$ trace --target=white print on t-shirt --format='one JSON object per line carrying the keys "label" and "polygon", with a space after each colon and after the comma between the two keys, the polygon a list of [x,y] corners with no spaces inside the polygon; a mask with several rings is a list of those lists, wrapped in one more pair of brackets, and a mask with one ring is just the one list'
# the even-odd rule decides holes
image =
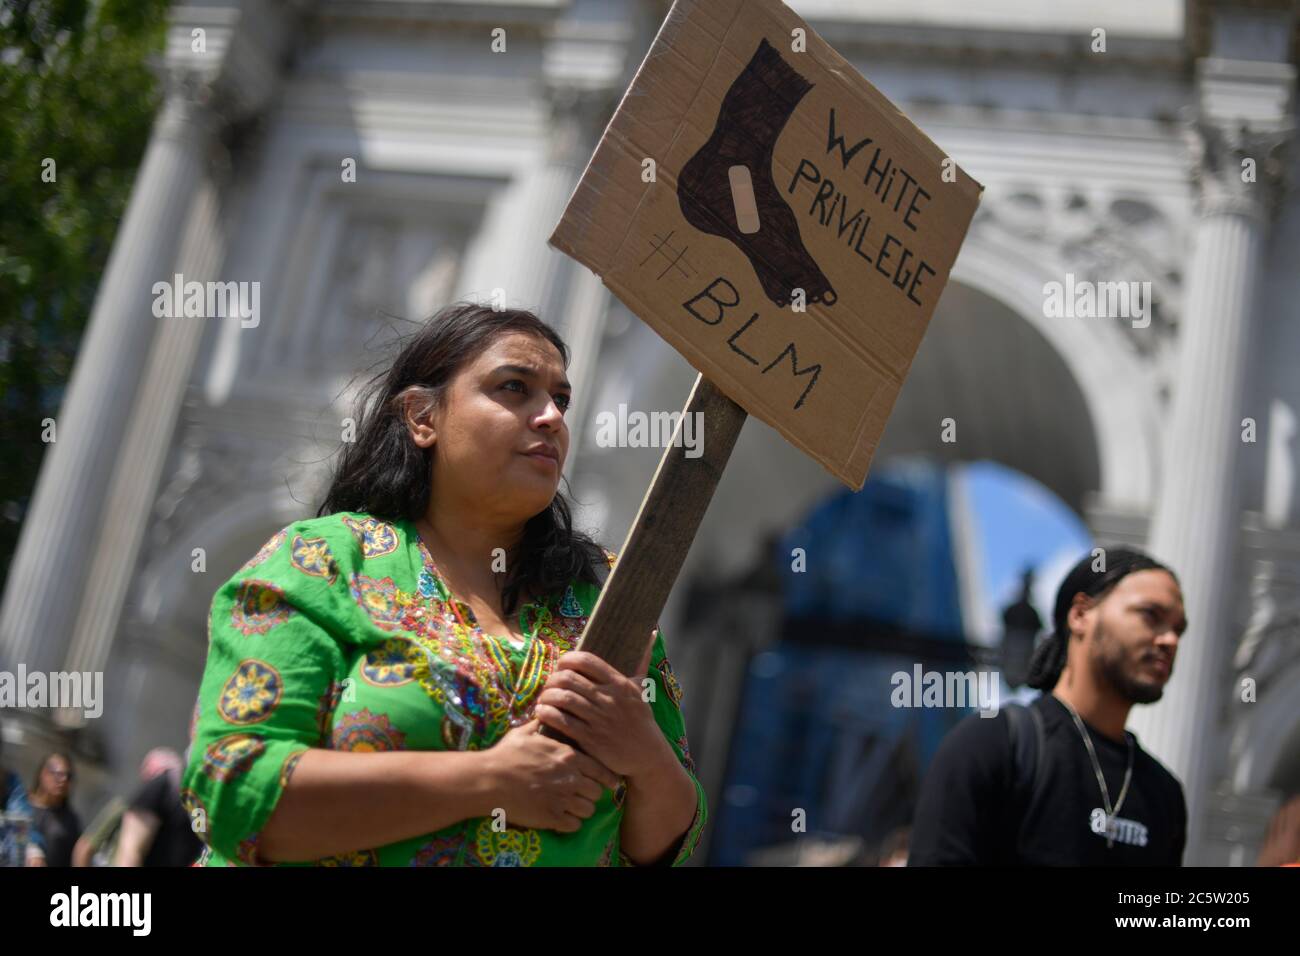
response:
{"label": "white print on t-shirt", "polygon": [[1107,815],[1103,808],[1094,808],[1090,814],[1090,829],[1100,836],[1105,836],[1122,843],[1143,847],[1148,844],[1148,831],[1145,825],[1130,819],[1115,817],[1110,818],[1109,834],[1107,826]]}

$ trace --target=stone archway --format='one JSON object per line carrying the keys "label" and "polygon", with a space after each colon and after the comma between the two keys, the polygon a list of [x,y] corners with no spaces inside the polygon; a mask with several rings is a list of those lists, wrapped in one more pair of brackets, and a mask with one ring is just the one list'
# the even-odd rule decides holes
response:
{"label": "stone archway", "polygon": [[947,287],[897,403],[877,453],[877,460],[902,455],[918,455],[945,463],[992,459],[1034,478],[1082,515],[1087,494],[1101,489],[1102,477],[1098,434],[1087,398],[1062,354],[1034,327],[1001,301],[974,287],[955,281]]}
{"label": "stone archway", "polygon": [[[1067,372],[1091,421],[1097,466],[1097,482],[1092,487],[1107,504],[1145,513],[1158,486],[1162,408],[1152,369],[1134,352],[1118,320],[1048,318],[1044,313],[1044,285],[1065,275],[1070,265],[1055,252],[1032,247],[1026,240],[985,228],[972,231],[954,268],[948,291],[960,297],[964,290],[975,290],[1001,305],[1036,333]],[[1045,480],[1045,483],[1074,506],[1067,490]]]}

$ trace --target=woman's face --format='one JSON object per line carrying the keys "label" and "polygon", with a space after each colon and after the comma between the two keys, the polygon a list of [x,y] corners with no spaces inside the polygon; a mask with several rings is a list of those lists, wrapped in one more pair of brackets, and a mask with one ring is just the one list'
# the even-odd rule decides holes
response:
{"label": "woman's face", "polygon": [[526,333],[508,333],[497,337],[490,346],[454,377],[447,392],[445,406],[432,412],[433,482],[435,498],[468,506],[496,521],[523,522],[547,508],[555,497],[569,445],[569,431],[564,416],[571,398],[560,353],[550,342]]}
{"label": "woman's face", "polygon": [[62,802],[67,799],[71,778],[71,767],[63,757],[55,756],[47,760],[41,771],[40,778],[41,788],[45,794]]}

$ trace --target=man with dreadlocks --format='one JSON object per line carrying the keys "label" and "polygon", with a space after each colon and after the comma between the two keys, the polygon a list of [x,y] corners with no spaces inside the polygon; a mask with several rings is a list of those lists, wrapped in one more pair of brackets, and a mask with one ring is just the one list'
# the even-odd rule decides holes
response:
{"label": "man with dreadlocks", "polygon": [[923,784],[914,820],[909,865],[1180,865],[1185,842],[1186,808],[1181,785],[1165,767],[1143,750],[1125,724],[1132,705],[1156,703],[1170,677],[1179,640],[1187,625],[1180,587],[1174,573],[1142,553],[1127,548],[1094,551],[1070,570],[1056,596],[1053,633],[1035,649],[1028,684],[1045,692],[1025,709],[1005,708],[995,718],[967,717],[943,740]]}

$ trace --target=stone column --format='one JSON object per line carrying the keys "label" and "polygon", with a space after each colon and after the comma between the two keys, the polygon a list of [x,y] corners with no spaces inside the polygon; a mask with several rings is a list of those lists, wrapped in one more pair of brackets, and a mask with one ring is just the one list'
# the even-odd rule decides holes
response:
{"label": "stone column", "polygon": [[[187,318],[183,316],[161,319],[112,479],[102,497],[104,513],[101,537],[92,556],[91,568],[62,670],[81,672],[103,672],[106,668],[130,582],[140,563],[138,558],[181,407],[181,403],[207,321],[240,321],[236,318]],[[187,281],[230,280],[234,277],[216,275],[226,241],[219,222],[219,187],[211,181],[202,182],[175,268]],[[68,708],[57,711],[54,718],[61,727],[80,727],[85,721],[82,709]]]}
{"label": "stone column", "polygon": [[[1240,520],[1238,478],[1242,444],[1243,392],[1269,220],[1279,198],[1280,151],[1285,139],[1295,70],[1287,65],[1202,60],[1198,65],[1200,112],[1193,129],[1199,214],[1193,229],[1193,248],[1167,442],[1149,544],[1153,556],[1169,564],[1181,580],[1189,628],[1179,647],[1173,676],[1160,703],[1135,708],[1129,725],[1146,747],[1182,781],[1190,812],[1186,863],[1197,864],[1204,838],[1204,818],[1218,733],[1217,710],[1229,677],[1225,661],[1235,637],[1232,628]],[[1242,115],[1241,104],[1260,102],[1245,90],[1257,91],[1262,76],[1275,81],[1275,116]],[[1244,160],[1254,160],[1254,181],[1245,173]]]}
{"label": "stone column", "polygon": [[[163,77],[166,92],[83,337],[66,398],[58,416],[56,440],[44,460],[0,608],[0,667],[24,664],[29,671],[104,670],[117,631],[125,590],[138,562],[139,547],[201,333],[200,319],[154,317],[155,282],[174,282],[177,271],[188,279],[210,280],[219,265],[226,234],[220,222],[222,190],[212,175],[227,157],[226,147],[249,149],[256,131],[250,119],[260,114],[277,86],[285,51],[298,39],[299,5],[272,5],[246,0],[215,0],[206,4],[177,7],[170,16]],[[52,737],[84,722],[79,709],[56,714],[57,727],[39,712],[26,721],[34,733]]]}
{"label": "stone column", "polygon": [[[90,568],[62,666],[67,671],[100,673],[107,668],[131,582],[141,563],[139,556],[199,346],[207,323],[243,321],[239,316],[208,315],[203,318],[180,316],[153,319],[152,345],[111,476],[103,482],[101,532],[88,561]],[[182,231],[172,252],[174,269],[186,281],[233,283],[247,279],[221,273],[230,232],[221,219],[233,162],[259,146],[255,122],[280,83],[279,59],[295,15],[290,11],[269,11],[242,5],[229,7],[224,30],[212,35],[210,48],[195,55],[194,49],[174,62],[169,81],[192,92],[189,98],[205,105],[206,127],[236,129],[236,135],[207,147],[201,176],[194,184]],[[81,708],[57,710],[53,719],[62,728],[75,728],[86,723]],[[235,156],[225,150],[233,138]],[[175,281],[171,273],[154,278]]]}
{"label": "stone column", "polygon": [[586,436],[597,379],[596,373],[611,295],[597,276],[574,261],[570,264],[571,276],[563,311],[565,320],[562,333],[572,355],[567,377],[573,387],[574,405],[566,415],[570,428],[570,445],[565,468],[566,477],[572,479]]}
{"label": "stone column", "polygon": [[[570,448],[566,463],[566,476],[572,479],[584,437],[596,380],[596,372],[611,295],[597,276],[584,266],[552,250],[561,260],[561,275],[567,277],[563,298],[556,300],[556,315],[542,317],[554,323],[564,337],[572,355],[568,375],[574,391],[574,404],[567,414],[571,429]],[[608,87],[578,91],[571,90],[559,98],[568,112],[568,126],[562,143],[571,179],[553,219],[545,227],[543,241],[554,231],[597,143],[617,105],[616,92]]]}
{"label": "stone column", "polygon": [[199,186],[214,127],[209,110],[179,91],[167,97],[156,122],[95,300],[68,390],[56,420],[55,440],[46,451],[0,607],[0,661],[11,668],[21,662],[31,671],[57,669],[62,663],[102,519],[106,490],[122,447],[128,419],[159,322],[152,315],[153,283],[169,276],[184,227]]}
{"label": "stone column", "polygon": [[[523,207],[520,211],[515,254],[510,262],[509,285],[506,289],[507,304],[535,310],[541,317],[564,334],[565,318],[556,312],[560,304],[561,285],[570,261],[546,242],[559,222],[595,145],[595,141],[613,110],[607,91],[593,92],[569,86],[549,85],[547,94],[550,111],[550,131],[545,145],[543,162],[527,174],[522,190]],[[594,106],[609,104],[609,110],[598,128],[593,129]]]}

